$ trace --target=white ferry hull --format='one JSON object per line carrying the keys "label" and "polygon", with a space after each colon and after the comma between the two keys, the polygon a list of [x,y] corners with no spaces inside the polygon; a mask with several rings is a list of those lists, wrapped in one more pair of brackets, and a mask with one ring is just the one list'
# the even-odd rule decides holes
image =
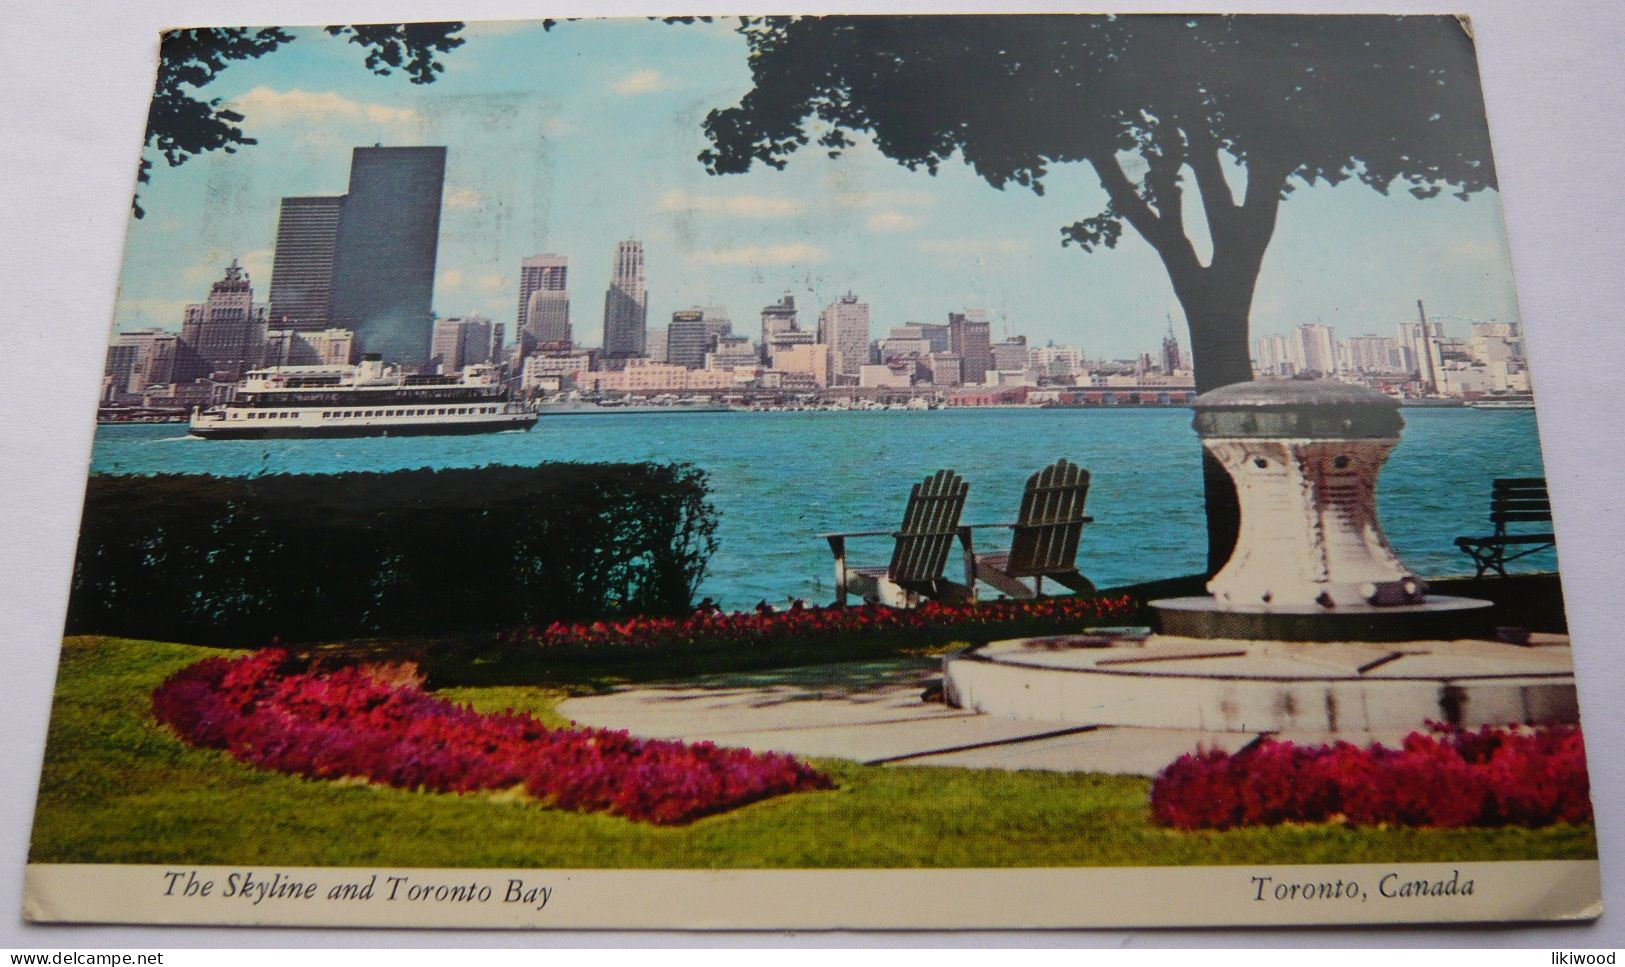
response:
{"label": "white ferry hull", "polygon": [[265,423],[257,425],[248,423],[228,425],[227,421],[194,422],[188,427],[191,435],[208,439],[283,439],[350,438],[387,436],[465,435],[516,430],[528,431],[536,424],[536,414],[510,414],[506,416],[461,422],[374,424],[369,425],[330,423],[310,425]]}

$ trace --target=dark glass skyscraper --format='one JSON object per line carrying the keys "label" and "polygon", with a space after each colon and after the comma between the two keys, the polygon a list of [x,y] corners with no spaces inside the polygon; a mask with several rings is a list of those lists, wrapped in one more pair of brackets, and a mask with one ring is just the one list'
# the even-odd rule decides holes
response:
{"label": "dark glass skyscraper", "polygon": [[271,327],[279,329],[318,330],[328,328],[331,320],[334,273],[339,225],[345,202],[345,196],[319,196],[315,197],[285,197],[281,201],[269,294]]}
{"label": "dark glass skyscraper", "polygon": [[427,367],[433,328],[432,304],[446,147],[372,147],[354,148],[348,192],[339,224],[332,296],[332,326],[354,330],[361,350],[407,366]]}

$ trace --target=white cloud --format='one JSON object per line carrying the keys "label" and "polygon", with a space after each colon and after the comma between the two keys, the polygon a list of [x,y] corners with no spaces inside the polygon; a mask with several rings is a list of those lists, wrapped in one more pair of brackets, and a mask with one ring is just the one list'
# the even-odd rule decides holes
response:
{"label": "white cloud", "polygon": [[896,190],[878,191],[844,190],[837,188],[830,193],[829,200],[836,206],[848,209],[911,209],[928,208],[937,204],[939,198],[930,192],[918,190]]}
{"label": "white cloud", "polygon": [[648,67],[621,78],[610,85],[612,91],[623,96],[634,96],[658,92],[671,86],[668,80],[658,71]]}
{"label": "white cloud", "polygon": [[573,134],[577,131],[577,126],[570,121],[560,117],[554,116],[546,119],[541,126],[542,133],[549,138],[561,138]]}
{"label": "white cloud", "polygon": [[464,282],[464,273],[457,269],[449,269],[441,273],[437,285],[440,290],[450,291],[461,288]]}
{"label": "white cloud", "polygon": [[788,198],[746,194],[723,194],[701,195],[675,190],[663,195],[657,205],[658,211],[713,214],[745,218],[772,218],[798,215],[806,210],[801,202]]}
{"label": "white cloud", "polygon": [[1023,250],[1026,246],[1021,242],[1011,239],[977,238],[923,240],[917,244],[918,250],[924,253],[957,257],[986,258],[996,255],[1012,254]]}
{"label": "white cloud", "polygon": [[456,188],[446,192],[443,202],[444,207],[449,210],[455,210],[474,209],[480,207],[484,197],[477,190],[470,188]]}
{"label": "white cloud", "polygon": [[476,281],[476,285],[482,290],[490,292],[497,291],[507,286],[507,280],[503,275],[494,273],[480,276]]}
{"label": "white cloud", "polygon": [[886,233],[908,232],[918,227],[924,222],[921,217],[892,210],[886,210],[871,215],[867,220],[867,224],[871,231]]}
{"label": "white cloud", "polygon": [[744,247],[706,250],[693,253],[689,256],[690,263],[697,265],[783,265],[823,262],[827,257],[827,253],[823,248],[809,243],[798,242],[756,247]]}
{"label": "white cloud", "polygon": [[261,85],[230,102],[230,106],[246,115],[252,123],[259,125],[278,125],[296,122],[305,123],[328,120],[361,121],[388,125],[417,123],[422,118],[411,108],[352,100],[332,91],[308,91],[300,89],[281,91]]}

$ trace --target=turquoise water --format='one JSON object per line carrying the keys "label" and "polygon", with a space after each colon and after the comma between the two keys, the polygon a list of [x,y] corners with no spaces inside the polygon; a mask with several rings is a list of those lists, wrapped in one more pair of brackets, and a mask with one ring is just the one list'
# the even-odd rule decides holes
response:
{"label": "turquoise water", "polygon": [[[544,417],[532,432],[465,436],[334,440],[206,441],[189,437],[176,425],[99,426],[91,463],[94,472],[244,474],[532,464],[544,461],[688,461],[708,470],[719,515],[718,548],[700,592],[733,609],[800,596],[819,603],[832,599],[832,565],[822,532],[895,528],[912,482],[941,467],[957,470],[971,485],[965,524],[1013,520],[1027,476],[1061,456],[1088,467],[1093,479],[1087,510],[1097,521],[1087,530],[1079,557],[1080,568],[1101,587],[1197,572],[1205,565],[1199,450],[1188,409],[1065,410],[969,409],[932,411],[637,414]],[[1404,562],[1423,576],[1471,573],[1468,559],[1452,545],[1456,535],[1485,533],[1491,478],[1543,475],[1533,411],[1406,409],[1404,437],[1384,470],[1378,493],[1385,530]],[[852,553],[860,563],[884,563],[890,547],[883,541],[854,542]],[[1555,558],[1549,550],[1515,566],[1555,569]]]}

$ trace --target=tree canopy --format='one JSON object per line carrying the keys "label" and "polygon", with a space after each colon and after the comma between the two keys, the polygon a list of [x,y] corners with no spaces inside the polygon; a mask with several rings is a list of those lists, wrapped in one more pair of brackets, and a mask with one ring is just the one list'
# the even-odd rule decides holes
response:
{"label": "tree canopy", "polygon": [[[753,87],[736,106],[711,112],[704,124],[712,145],[700,158],[715,173],[742,172],[758,162],[781,168],[795,151],[814,142],[834,155],[853,145],[855,132],[868,135],[883,154],[912,169],[934,171],[957,155],[992,186],[1020,185],[1041,194],[1053,165],[1084,161],[1094,167],[1109,200],[1105,208],[1062,228],[1062,242],[1087,249],[1116,246],[1126,222],[1161,255],[1181,295],[1197,294],[1200,271],[1253,275],[1273,227],[1276,207],[1297,181],[1336,183],[1353,178],[1385,193],[1398,184],[1420,198],[1451,188],[1462,197],[1495,185],[1471,38],[1453,17],[1133,16],[1044,16],[749,18],[740,28],[749,45]],[[1183,223],[1183,192],[1194,181],[1215,251],[1210,265],[1201,265]],[[1231,162],[1246,169],[1246,187],[1239,200],[1225,171]]]}
{"label": "tree canopy", "polygon": [[[297,39],[294,34],[280,28],[238,28],[181,29],[168,31],[161,38],[157,80],[149,112],[145,144],[158,152],[172,168],[196,155],[215,150],[234,152],[238,146],[257,143],[242,127],[246,116],[224,105],[220,98],[206,98],[199,92],[233,62],[259,58]],[[431,83],[445,69],[436,56],[461,46],[461,22],[382,25],[337,25],[324,28],[329,35],[345,38],[364,49],[364,67],[381,76],[403,71],[414,85]],[[152,160],[143,156],[138,173],[139,183],[150,183]],[[144,215],[137,196],[131,203],[136,218]]]}
{"label": "tree canopy", "polygon": [[[742,21],[753,84],[737,105],[710,112],[704,125],[711,144],[699,157],[714,174],[742,172],[759,163],[782,168],[792,154],[811,143],[836,156],[865,135],[888,159],[933,173],[957,156],[994,187],[1021,186],[1041,194],[1055,165],[1079,162],[1090,164],[1105,192],[1106,205],[1060,228],[1062,242],[1090,250],[1117,245],[1127,224],[1152,247],[1162,260],[1189,327],[1197,391],[1252,379],[1248,332],[1253,293],[1283,200],[1297,185],[1357,181],[1385,194],[1397,186],[1422,199],[1450,190],[1461,198],[1496,185],[1472,41],[1467,23],[1451,16],[1068,15],[932,16],[751,17]],[[1207,459],[1204,473],[1212,570],[1227,561],[1239,517],[1233,489],[1223,469]],[[1204,263],[1185,222],[1185,193],[1193,184],[1212,249]],[[1238,168],[1246,177],[1240,192],[1231,183]]]}

